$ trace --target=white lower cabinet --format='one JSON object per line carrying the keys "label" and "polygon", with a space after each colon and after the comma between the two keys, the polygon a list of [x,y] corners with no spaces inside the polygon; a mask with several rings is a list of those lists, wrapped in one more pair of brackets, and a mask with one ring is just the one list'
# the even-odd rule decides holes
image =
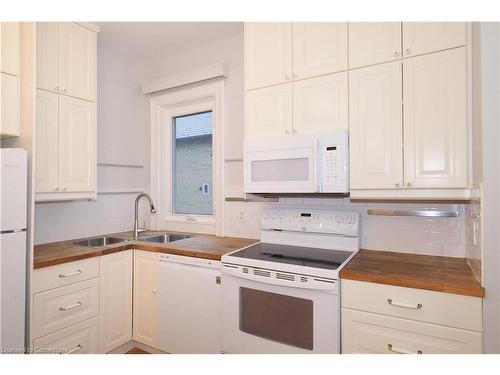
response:
{"label": "white lower cabinet", "polygon": [[482,299],[478,297],[466,296],[440,292],[348,280],[342,280],[341,291],[342,353],[397,353],[401,354],[460,353],[469,353],[473,354],[482,352]]}
{"label": "white lower cabinet", "polygon": [[96,354],[99,350],[99,318],[97,317],[82,322],[35,340],[33,349],[34,353],[41,354]]}
{"label": "white lower cabinet", "polygon": [[133,340],[147,345],[156,348],[158,347],[158,323],[159,315],[158,294],[159,290],[158,285],[158,273],[159,259],[157,253],[139,250],[134,250],[133,285]]}
{"label": "white lower cabinet", "polygon": [[160,272],[159,276],[160,284],[160,349],[169,353],[178,354],[221,354],[221,309],[220,262],[208,260],[164,254],[160,259]]}
{"label": "white lower cabinet", "polygon": [[371,353],[394,354],[448,354],[459,353],[468,354],[481,353],[482,333],[470,331],[386,316],[343,308],[341,312],[342,318],[342,353],[359,353],[366,354]]}
{"label": "white lower cabinet", "polygon": [[100,340],[100,353],[107,353],[128,342],[132,339],[132,250],[128,250],[112,254],[101,256],[100,261],[100,330],[99,334]]}

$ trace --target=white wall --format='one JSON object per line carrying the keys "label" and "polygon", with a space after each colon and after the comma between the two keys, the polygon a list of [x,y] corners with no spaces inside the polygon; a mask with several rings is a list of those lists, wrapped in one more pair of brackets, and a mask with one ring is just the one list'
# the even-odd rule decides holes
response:
{"label": "white wall", "polygon": [[[149,122],[145,112],[146,100],[140,91],[142,76],[141,66],[108,50],[101,50],[98,37],[97,132],[98,163],[97,178],[98,192],[97,201],[78,201],[35,204],[35,244],[130,230],[133,228],[134,208],[134,200],[138,191],[149,191],[149,158],[150,150]],[[140,225],[149,223],[149,215],[144,203],[140,212]]]}

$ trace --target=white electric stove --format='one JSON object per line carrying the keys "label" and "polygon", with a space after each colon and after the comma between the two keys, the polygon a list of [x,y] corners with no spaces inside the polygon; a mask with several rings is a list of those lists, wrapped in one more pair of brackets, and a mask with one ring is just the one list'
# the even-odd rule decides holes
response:
{"label": "white electric stove", "polygon": [[223,316],[223,351],[227,353],[340,353],[340,302],[339,271],[359,249],[359,213],[347,211],[278,209],[266,209],[261,218],[261,242],[222,256]]}

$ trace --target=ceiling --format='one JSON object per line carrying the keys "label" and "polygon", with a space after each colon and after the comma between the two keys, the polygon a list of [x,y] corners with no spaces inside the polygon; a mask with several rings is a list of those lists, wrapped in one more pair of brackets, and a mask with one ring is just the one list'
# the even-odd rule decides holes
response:
{"label": "ceiling", "polygon": [[237,22],[92,22],[101,28],[98,37],[101,48],[109,49],[121,55],[144,59],[152,59],[169,55],[176,55],[198,46],[208,43],[212,43],[239,34],[243,33],[243,22]]}

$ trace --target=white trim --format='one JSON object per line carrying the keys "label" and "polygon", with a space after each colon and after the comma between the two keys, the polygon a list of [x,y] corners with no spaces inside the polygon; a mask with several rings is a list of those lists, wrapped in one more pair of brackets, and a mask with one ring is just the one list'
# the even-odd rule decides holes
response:
{"label": "white trim", "polygon": [[381,189],[377,190],[363,189],[350,190],[350,199],[391,199],[395,200],[400,199],[431,200],[468,200],[476,198],[477,190],[465,189],[458,188],[456,189]]}
{"label": "white trim", "polygon": [[224,63],[218,63],[199,69],[192,70],[179,74],[150,81],[143,84],[142,89],[142,94],[149,94],[174,88],[204,81],[215,78],[226,77],[228,73],[227,68]]}
{"label": "white trim", "polygon": [[[152,216],[152,228],[157,229],[190,232],[215,234],[220,236],[224,234],[224,170],[223,165],[224,155],[223,138],[224,140],[223,98],[224,82],[219,80],[182,90],[163,94],[151,98],[151,193],[157,207],[157,214]],[[164,192],[172,191],[171,158],[170,152],[164,152],[163,142],[171,142],[171,129],[164,126],[171,123],[171,118],[184,113],[197,112],[211,110],[213,114],[214,129],[213,134],[213,170],[214,174],[213,181],[213,216],[197,215],[171,215],[171,199]]]}

